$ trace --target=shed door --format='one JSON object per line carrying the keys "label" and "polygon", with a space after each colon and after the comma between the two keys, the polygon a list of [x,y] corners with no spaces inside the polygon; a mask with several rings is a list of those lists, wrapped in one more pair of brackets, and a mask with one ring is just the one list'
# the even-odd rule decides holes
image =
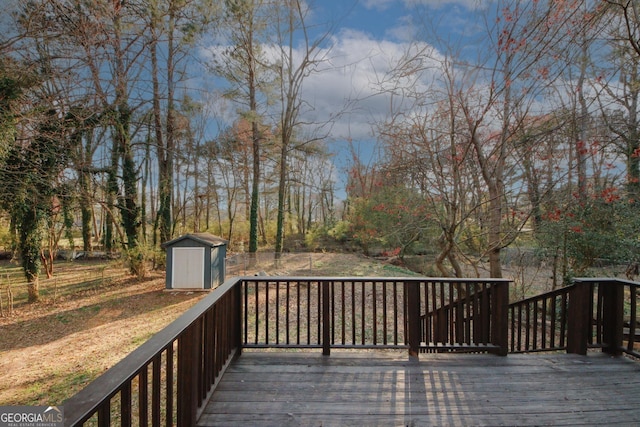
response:
{"label": "shed door", "polygon": [[204,289],[204,254],[205,248],[201,247],[192,248],[190,247],[174,247],[172,255],[172,288],[191,288]]}

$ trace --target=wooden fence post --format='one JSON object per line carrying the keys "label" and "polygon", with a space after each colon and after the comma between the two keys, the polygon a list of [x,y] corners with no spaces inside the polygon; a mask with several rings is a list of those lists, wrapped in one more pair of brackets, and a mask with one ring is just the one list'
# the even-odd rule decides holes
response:
{"label": "wooden fence post", "polygon": [[496,282],[492,284],[491,295],[491,317],[490,321],[491,335],[491,343],[499,347],[496,354],[505,357],[508,353],[508,327],[509,329],[508,318],[509,290],[509,282]]}
{"label": "wooden fence post", "polygon": [[407,307],[409,346],[409,357],[419,359],[419,352],[421,336],[420,313],[420,301],[419,282],[410,281],[404,283],[408,287],[407,292]]}
{"label": "wooden fence post", "polygon": [[567,334],[567,353],[586,355],[588,342],[588,335],[591,330],[591,314],[589,310],[593,293],[591,284],[575,281],[569,292]]}
{"label": "wooden fence post", "polygon": [[608,281],[606,282],[601,282],[597,285],[603,288],[601,290],[603,298],[602,305],[603,310],[602,317],[602,339],[604,344],[603,351],[617,357],[622,354],[623,336],[624,289],[623,285],[615,282]]}

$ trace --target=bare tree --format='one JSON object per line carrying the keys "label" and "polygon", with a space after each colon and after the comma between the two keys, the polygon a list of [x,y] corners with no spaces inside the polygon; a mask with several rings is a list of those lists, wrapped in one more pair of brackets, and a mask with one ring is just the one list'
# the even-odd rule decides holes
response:
{"label": "bare tree", "polygon": [[[287,191],[288,164],[291,151],[302,147],[320,139],[316,134],[305,139],[302,129],[303,125],[312,125],[303,121],[302,115],[305,104],[302,92],[304,82],[309,75],[319,71],[319,67],[326,59],[329,52],[326,46],[328,31],[312,39],[307,28],[307,18],[310,11],[308,3],[297,0],[284,0],[275,14],[276,18],[275,44],[279,50],[272,67],[278,79],[279,85],[278,101],[280,105],[280,112],[278,118],[279,150],[280,150],[279,163],[278,201],[275,246],[276,263],[283,249],[285,220],[285,207]],[[296,37],[300,40],[296,50]]]}

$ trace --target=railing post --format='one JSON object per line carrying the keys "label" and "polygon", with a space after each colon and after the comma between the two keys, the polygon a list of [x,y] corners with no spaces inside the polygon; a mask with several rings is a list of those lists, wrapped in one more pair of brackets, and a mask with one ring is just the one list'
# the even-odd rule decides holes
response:
{"label": "railing post", "polygon": [[418,359],[421,337],[420,314],[420,303],[419,282],[412,281],[404,282],[408,288],[407,291],[407,309],[408,325],[409,357]]}
{"label": "railing post", "polygon": [[576,280],[569,292],[567,331],[567,353],[571,353],[583,355],[587,354],[588,335],[591,330],[591,314],[589,310],[592,297],[592,287],[590,283],[584,283]]}
{"label": "railing post", "polygon": [[198,360],[197,353],[197,322],[188,327],[184,333],[178,339],[178,363],[177,404],[177,427],[190,427],[196,424],[198,402],[197,401],[197,369],[196,365]]}
{"label": "railing post", "polygon": [[242,325],[243,313],[243,306],[242,299],[243,293],[244,281],[241,280],[236,283],[233,292],[235,300],[233,306],[233,310],[235,310],[235,315],[231,316],[233,320],[234,324],[233,326],[235,331],[234,342],[236,349],[236,357],[239,357],[241,355],[243,344],[243,329]]}
{"label": "railing post", "polygon": [[624,288],[622,284],[608,281],[606,282],[601,282],[597,285],[602,287],[602,297],[603,295],[602,307],[603,311],[602,316],[602,339],[605,344],[602,351],[618,357],[622,354],[624,319],[623,321],[624,301]]}
{"label": "railing post", "polygon": [[330,282],[326,281],[321,281],[322,291],[322,334],[323,356],[330,356],[331,341],[330,340],[331,336],[330,323]]}
{"label": "railing post", "polygon": [[509,282],[495,282],[492,284],[491,295],[491,343],[499,347],[496,353],[501,356],[506,356],[508,353],[508,315],[509,293]]}

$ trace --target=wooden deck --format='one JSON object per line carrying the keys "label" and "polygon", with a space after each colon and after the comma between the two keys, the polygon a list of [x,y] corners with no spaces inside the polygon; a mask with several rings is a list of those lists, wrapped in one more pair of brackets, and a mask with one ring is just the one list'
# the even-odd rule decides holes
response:
{"label": "wooden deck", "polygon": [[422,354],[419,362],[409,362],[405,352],[377,352],[333,352],[329,358],[313,353],[246,352],[229,367],[199,420],[199,426],[299,426],[336,426],[527,425],[639,425],[640,418],[640,363],[622,357],[614,358],[598,353],[581,356],[564,354],[514,355],[503,357],[486,355]]}

